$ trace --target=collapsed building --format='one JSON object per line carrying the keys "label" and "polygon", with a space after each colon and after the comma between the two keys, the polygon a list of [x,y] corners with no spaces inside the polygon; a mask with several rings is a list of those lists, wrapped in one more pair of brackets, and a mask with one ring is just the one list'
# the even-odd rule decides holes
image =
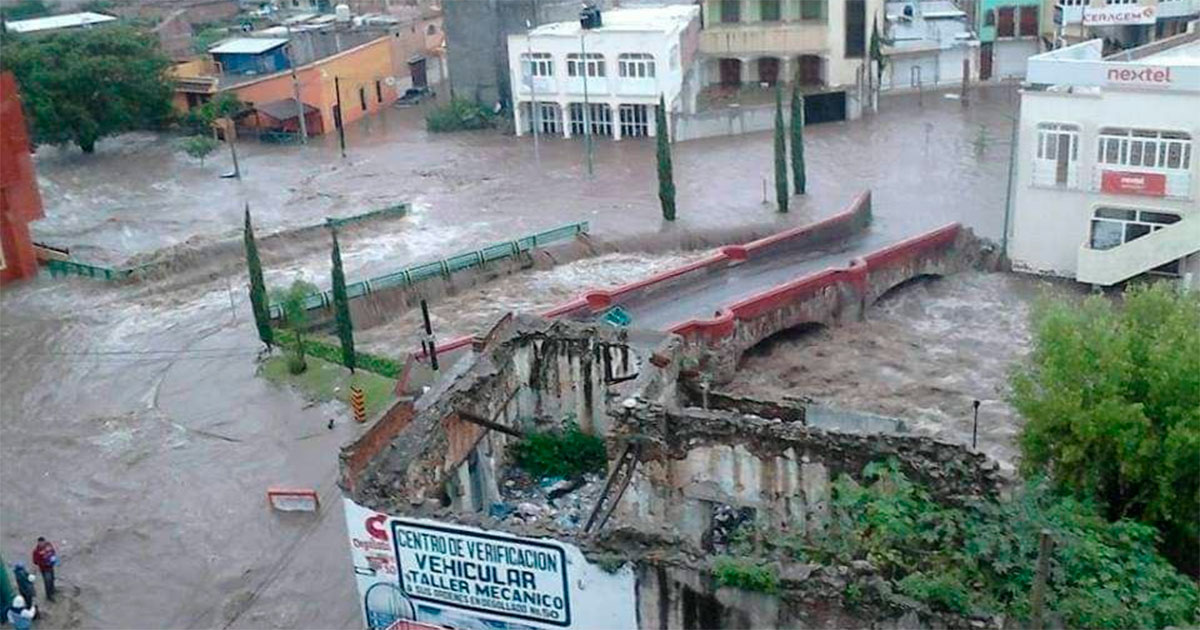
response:
{"label": "collapsed building", "polygon": [[[714,557],[735,552],[732,541],[745,527],[779,536],[817,536],[831,524],[831,483],[840,477],[859,478],[868,463],[890,460],[940,502],[955,503],[996,496],[1001,485],[997,465],[967,447],[908,433],[901,422],[852,414],[820,414],[805,400],[757,400],[723,393],[719,385],[731,376],[743,352],[776,332],[808,322],[831,324],[860,318],[882,294],[919,276],[946,274],[980,262],[980,247],[967,231],[954,224],[853,260],[849,266],[809,275],[669,333],[620,327],[601,321],[516,315],[505,316],[417,400],[399,402],[342,453],[341,489],[366,626],[380,629],[402,620],[409,627],[500,628],[913,627],[919,625],[978,627],[983,621],[940,615],[890,592],[868,563],[826,567],[782,558],[762,559],[778,577],[778,588],[766,593],[723,586],[713,576]],[[606,469],[574,479],[532,480],[513,464],[513,445],[535,433],[571,428],[604,440]],[[851,580],[875,586],[852,606],[843,594]]]}

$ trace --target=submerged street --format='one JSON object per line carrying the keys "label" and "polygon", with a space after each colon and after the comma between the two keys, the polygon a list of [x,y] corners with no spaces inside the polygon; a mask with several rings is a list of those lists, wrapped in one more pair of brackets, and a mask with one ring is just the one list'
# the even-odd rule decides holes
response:
{"label": "submerged street", "polygon": [[[212,272],[118,286],[87,279],[43,277],[0,294],[0,407],[5,434],[0,451],[10,489],[0,495],[6,550],[52,531],[64,560],[59,577],[65,598],[47,609],[50,627],[358,627],[360,623],[336,481],[338,447],[356,434],[346,409],[338,403],[309,404],[300,395],[255,377],[258,349],[239,249],[225,250]],[[33,225],[36,241],[70,248],[75,259],[117,266],[127,261],[198,254],[226,239],[240,238],[243,205],[249,202],[260,235],[406,202],[413,203],[412,215],[343,239],[342,252],[350,282],[573,221],[590,221],[592,235],[646,259],[616,259],[623,269],[594,279],[583,262],[540,272],[538,283],[509,279],[449,298],[458,314],[559,303],[572,285],[581,289],[635,279],[692,255],[669,250],[695,233],[715,239],[746,229],[782,229],[841,211],[861,190],[872,189],[875,219],[870,238],[885,241],[958,220],[981,236],[998,241],[1004,222],[1009,130],[1016,107],[1009,87],[997,86],[973,92],[969,107],[935,94],[884,97],[881,112],[853,122],[814,126],[805,132],[810,191],[784,216],[762,201],[771,166],[771,133],[685,142],[673,148],[680,220],[665,226],[659,217],[652,140],[597,141],[595,178],[584,178],[581,142],[543,137],[538,165],[531,140],[492,133],[428,134],[419,110],[393,110],[350,128],[347,159],[341,160],[333,135],[303,147],[239,143],[243,181],[217,178],[231,167],[225,154],[199,166],[175,151],[172,138],[135,134],[102,141],[94,156],[46,148],[35,158],[47,216]],[[269,252],[268,283],[281,286],[297,276],[327,286],[329,261],[323,233],[286,251]],[[265,490],[272,485],[316,488],[323,500],[320,514],[281,514],[267,509]],[[369,347],[396,348],[382,330],[405,338],[412,313],[363,335]],[[768,384],[855,403],[848,392],[805,392],[808,385],[785,370]],[[940,354],[975,351],[979,338],[941,333]],[[984,377],[964,377],[982,387],[995,387],[1003,353],[988,358]],[[778,362],[803,360],[780,346],[765,356],[764,374],[780,374]],[[919,324],[929,315],[899,299],[886,313]],[[953,328],[959,309],[936,307],[934,332]],[[1010,439],[1014,418],[1005,412],[986,439]],[[1002,288],[980,281],[989,306],[1005,305]],[[1013,313],[999,313],[1002,330],[1025,336]],[[879,411],[900,415],[906,403],[886,400]],[[940,412],[921,413],[920,426],[936,425]],[[951,428],[933,433],[960,436],[961,418]],[[1010,447],[987,444],[989,452],[1004,457]],[[991,312],[965,309],[972,322]],[[477,323],[459,319],[464,333]]]}

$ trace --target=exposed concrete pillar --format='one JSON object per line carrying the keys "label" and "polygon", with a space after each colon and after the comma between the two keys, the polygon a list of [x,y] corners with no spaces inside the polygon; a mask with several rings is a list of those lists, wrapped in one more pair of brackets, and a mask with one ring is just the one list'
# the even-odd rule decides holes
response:
{"label": "exposed concrete pillar", "polygon": [[526,103],[520,101],[516,101],[513,108],[515,135],[519,137],[524,135],[524,123],[522,114]]}
{"label": "exposed concrete pillar", "polygon": [[746,57],[740,57],[741,65],[741,72],[740,81],[744,84],[753,83],[757,81],[755,74],[757,70],[754,58]]}
{"label": "exposed concrete pillar", "polygon": [[570,112],[570,102],[559,102],[560,111],[562,116],[562,123],[563,137],[569,139],[572,137],[571,131]]}
{"label": "exposed concrete pillar", "polygon": [[619,116],[620,110],[620,104],[607,104],[609,110],[613,133],[613,140],[618,142],[621,138],[621,132]]}
{"label": "exposed concrete pillar", "polygon": [[791,84],[795,79],[794,75],[796,64],[795,57],[789,56],[784,56],[780,58],[779,78],[778,79],[780,83]]}

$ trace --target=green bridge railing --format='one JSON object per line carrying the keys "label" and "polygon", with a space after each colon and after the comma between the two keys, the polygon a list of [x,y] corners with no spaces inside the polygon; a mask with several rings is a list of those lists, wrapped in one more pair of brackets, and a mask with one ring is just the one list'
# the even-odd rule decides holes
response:
{"label": "green bridge railing", "polygon": [[[347,285],[347,294],[350,299],[359,298],[381,289],[408,286],[437,277],[444,277],[456,272],[475,267],[480,267],[489,262],[516,257],[520,254],[545,245],[572,238],[589,232],[588,222],[579,222],[526,236],[516,240],[493,244],[478,250],[460,253],[440,260],[413,265],[392,273]],[[315,310],[332,305],[332,291],[324,291],[306,296],[303,303],[306,310]],[[270,305],[269,312],[271,319],[282,319],[282,306]]]}

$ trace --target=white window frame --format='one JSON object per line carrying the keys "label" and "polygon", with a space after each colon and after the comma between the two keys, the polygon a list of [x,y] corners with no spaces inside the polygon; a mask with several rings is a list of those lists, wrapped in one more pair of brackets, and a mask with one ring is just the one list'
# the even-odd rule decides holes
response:
{"label": "white window frame", "polygon": [[1122,168],[1149,169],[1168,171],[1189,171],[1193,140],[1188,133],[1165,130],[1152,130],[1105,127],[1100,130],[1097,142],[1097,163],[1103,166]]}
{"label": "white window frame", "polygon": [[562,133],[563,124],[561,108],[555,103],[540,102],[533,108],[535,112],[535,125],[540,125],[541,133],[558,134]]}
{"label": "white window frame", "polygon": [[[1089,230],[1088,248],[1103,250],[1115,248],[1179,222],[1183,218],[1178,213],[1166,210],[1115,206],[1103,206],[1094,208]],[[1110,230],[1115,229],[1119,231],[1120,242],[1097,243],[1097,228],[1102,225],[1108,225]],[[1158,267],[1151,271],[1168,275],[1179,275],[1179,260],[1175,260]],[[1118,213],[1129,213],[1127,217],[1111,216]],[[1118,234],[1110,233],[1109,241]],[[1130,236],[1134,231],[1140,231],[1136,235]],[[1100,216],[1106,213],[1110,216]]]}
{"label": "white window frame", "polygon": [[[1077,188],[1079,184],[1078,175],[1080,126],[1069,123],[1046,122],[1037,124],[1037,135],[1034,151],[1033,183],[1035,186]],[[1068,145],[1066,157],[1060,154],[1062,136],[1068,137]]]}
{"label": "white window frame", "polygon": [[642,104],[620,104],[619,109],[619,123],[622,137],[648,137],[650,133],[650,119],[654,106]]}
{"label": "white window frame", "polygon": [[581,68],[585,71],[588,78],[604,78],[606,75],[605,60],[603,55],[599,53],[586,53],[586,57],[581,53],[571,53],[567,55],[567,72],[569,77],[582,77]]}
{"label": "white window frame", "polygon": [[536,53],[521,53],[521,60],[522,66],[525,76],[539,77],[554,77],[554,63],[553,56],[549,53]]}
{"label": "white window frame", "polygon": [[653,79],[655,76],[655,60],[653,55],[646,53],[623,53],[618,56],[618,63],[619,77],[623,78],[644,79]]}
{"label": "white window frame", "polygon": [[584,103],[569,103],[568,123],[574,136],[585,135],[585,121],[590,124],[592,136],[611,136],[613,129],[612,108],[603,103],[590,103],[590,114],[587,118],[583,117]]}

